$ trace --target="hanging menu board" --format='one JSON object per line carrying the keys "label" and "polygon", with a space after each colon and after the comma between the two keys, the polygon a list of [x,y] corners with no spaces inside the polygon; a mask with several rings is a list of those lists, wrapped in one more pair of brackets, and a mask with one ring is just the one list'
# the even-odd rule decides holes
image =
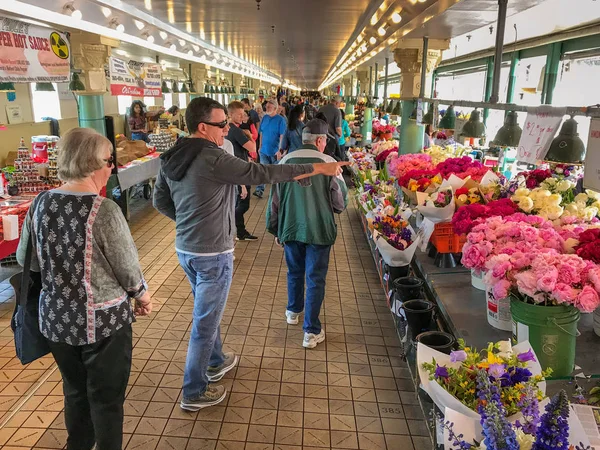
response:
{"label": "hanging menu board", "polygon": [[50,28],[34,25],[0,15],[0,82],[26,83],[35,82],[68,82],[70,75],[70,45],[66,34]]}
{"label": "hanging menu board", "polygon": [[591,120],[585,162],[585,171],[583,183],[584,187],[595,191],[600,192],[600,119],[595,118]]}
{"label": "hanging menu board", "polygon": [[518,147],[517,160],[531,164],[535,164],[539,161],[544,159],[560,124],[566,112],[566,108],[556,108],[544,106],[536,108],[532,108],[528,110],[520,141]]}
{"label": "hanging menu board", "polygon": [[122,59],[110,57],[110,86],[112,95],[122,95],[142,97],[162,97],[161,82],[161,68],[159,64],[151,64],[130,60],[127,61]]}

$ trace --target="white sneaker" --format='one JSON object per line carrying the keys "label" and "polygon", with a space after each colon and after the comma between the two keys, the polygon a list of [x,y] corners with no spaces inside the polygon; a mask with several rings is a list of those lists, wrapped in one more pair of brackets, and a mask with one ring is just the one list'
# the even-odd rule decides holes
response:
{"label": "white sneaker", "polygon": [[285,316],[286,314],[287,323],[291,325],[297,325],[299,322],[299,318],[298,320],[299,314],[300,313],[295,313],[291,311],[287,310]]}
{"label": "white sneaker", "polygon": [[310,333],[304,333],[303,347],[311,349],[314,348],[320,343],[324,342],[325,338],[325,335],[324,330],[320,330],[322,331],[317,335]]}

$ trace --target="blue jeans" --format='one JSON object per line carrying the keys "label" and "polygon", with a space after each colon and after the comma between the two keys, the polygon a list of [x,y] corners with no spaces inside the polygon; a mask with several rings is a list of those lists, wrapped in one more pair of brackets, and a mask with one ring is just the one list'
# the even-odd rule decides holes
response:
{"label": "blue jeans", "polygon": [[184,374],[183,393],[184,398],[193,398],[201,395],[205,392],[208,385],[207,370],[209,366],[220,366],[224,361],[220,331],[220,324],[225,307],[232,280],[233,268],[233,253],[202,257],[178,252],[179,262],[187,275],[192,287],[194,298],[193,320]]}
{"label": "blue jeans", "polygon": [[285,257],[288,268],[287,282],[288,286],[288,303],[287,310],[300,314],[304,308],[304,290],[306,278],[306,309],[303,328],[306,333],[320,334],[321,330],[321,324],[319,316],[325,293],[326,277],[328,270],[331,246],[307,244],[295,241],[285,242]]}
{"label": "blue jeans", "polygon": [[[260,163],[264,165],[273,164],[278,164],[278,161],[275,155],[267,155],[262,152],[260,152]],[[263,194],[265,190],[265,185],[263,184],[256,187],[256,192]]]}

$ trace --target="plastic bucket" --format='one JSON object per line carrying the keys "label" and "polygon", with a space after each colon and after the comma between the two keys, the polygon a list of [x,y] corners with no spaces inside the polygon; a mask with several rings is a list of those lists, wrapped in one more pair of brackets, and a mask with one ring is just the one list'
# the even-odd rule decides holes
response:
{"label": "plastic bucket", "polygon": [[436,331],[428,331],[418,335],[416,340],[422,344],[446,354],[450,354],[454,347],[456,340],[452,335],[444,332]]}
{"label": "plastic bucket", "polygon": [[504,331],[511,331],[512,329],[511,302],[510,297],[498,300],[495,297],[491,289],[491,286],[486,286],[486,303],[488,323],[495,328]]}
{"label": "plastic bucket", "polygon": [[552,377],[569,377],[574,369],[576,338],[580,335],[577,326],[581,313],[575,308],[570,306],[545,306],[528,304],[515,299],[511,299],[511,308],[513,323],[513,337],[518,342],[529,341],[537,356],[543,369],[549,368],[553,369]]}
{"label": "plastic bucket", "polygon": [[421,332],[429,330],[435,306],[432,302],[424,299],[413,299],[404,302],[402,306],[404,310],[409,329],[411,330],[413,336],[418,336]]}
{"label": "plastic bucket", "polygon": [[471,269],[471,283],[474,288],[484,291],[486,290],[486,286],[483,280],[484,273],[482,272],[478,272],[474,269]]}
{"label": "plastic bucket", "polygon": [[418,299],[421,297],[421,293],[423,286],[424,282],[420,279],[415,277],[402,277],[394,279],[393,284],[393,290],[395,295],[397,299],[401,302],[407,301],[413,299]]}

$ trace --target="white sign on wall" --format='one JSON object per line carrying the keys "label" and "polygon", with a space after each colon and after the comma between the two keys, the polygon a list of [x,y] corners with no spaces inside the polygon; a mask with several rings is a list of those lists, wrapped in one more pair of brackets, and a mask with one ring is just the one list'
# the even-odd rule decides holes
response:
{"label": "white sign on wall", "polygon": [[518,148],[517,155],[517,160],[531,164],[536,164],[539,160],[543,160],[547,153],[560,124],[566,112],[566,108],[556,108],[545,106],[529,109],[526,118]]}
{"label": "white sign on wall", "polygon": [[585,171],[583,183],[585,188],[600,192],[600,119],[595,118],[591,120],[585,163]]}

